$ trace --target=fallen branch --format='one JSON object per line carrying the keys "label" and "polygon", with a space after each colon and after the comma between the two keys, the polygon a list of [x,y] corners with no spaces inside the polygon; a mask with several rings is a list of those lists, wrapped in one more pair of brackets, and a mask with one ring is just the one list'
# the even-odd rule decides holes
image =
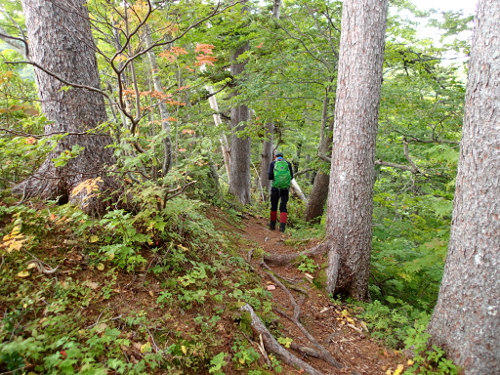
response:
{"label": "fallen branch", "polygon": [[290,187],[297,195],[302,201],[307,202],[307,198],[306,197],[302,191],[300,187],[296,181],[294,177],[291,181],[291,185]]}
{"label": "fallen branch", "polygon": [[284,362],[290,365],[298,367],[311,375],[323,375],[323,374],[307,363],[289,352],[281,346],[255,313],[253,309],[250,305],[246,304],[239,309],[250,314],[251,322],[251,327],[258,336],[262,335],[262,340],[266,349],[280,357]]}
{"label": "fallen branch", "polygon": [[304,256],[320,254],[326,252],[328,246],[326,242],[323,242],[311,248],[302,252],[293,254],[269,254],[264,256],[264,262],[276,265],[281,266],[288,264],[301,256]]}
{"label": "fallen branch", "polygon": [[309,347],[297,344],[293,342],[289,345],[291,349],[296,351],[303,355],[320,359],[321,358],[321,354],[317,351]]}
{"label": "fallen branch", "polygon": [[[305,356],[313,357],[318,359],[322,359],[320,353],[316,350],[312,348],[302,345],[294,343],[296,342],[291,342],[290,347],[291,349],[296,351]],[[283,311],[277,308],[272,309],[279,314],[290,320],[291,320],[291,317]]]}

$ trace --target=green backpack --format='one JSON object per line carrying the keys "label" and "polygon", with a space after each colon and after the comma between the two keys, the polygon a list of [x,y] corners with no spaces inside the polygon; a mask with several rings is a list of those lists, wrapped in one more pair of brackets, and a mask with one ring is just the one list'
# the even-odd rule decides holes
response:
{"label": "green backpack", "polygon": [[274,167],[274,179],[271,187],[282,189],[287,189],[290,187],[291,179],[291,175],[287,161],[282,160],[280,161],[276,161]]}

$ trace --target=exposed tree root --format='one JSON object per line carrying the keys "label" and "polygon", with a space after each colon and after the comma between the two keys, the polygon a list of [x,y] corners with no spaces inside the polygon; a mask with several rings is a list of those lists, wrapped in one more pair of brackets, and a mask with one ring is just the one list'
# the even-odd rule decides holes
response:
{"label": "exposed tree root", "polygon": [[299,320],[300,316],[300,308],[292,294],[284,284],[279,281],[277,277],[273,275],[271,270],[268,265],[263,262],[262,266],[268,270],[269,270],[268,275],[287,295],[293,308],[293,315],[291,317],[284,313],[281,314],[285,316],[295,324],[312,344],[315,346],[318,351],[318,355],[317,357],[328,363],[334,367],[339,369],[343,367],[338,361],[333,358],[329,351],[324,348],[315,338],[302,324]]}
{"label": "exposed tree root", "polygon": [[327,251],[328,246],[328,242],[323,242],[311,248],[302,252],[294,254],[269,254],[264,256],[264,261],[268,263],[273,264],[278,266],[282,266],[288,264],[296,259],[301,256],[320,254]]}
{"label": "exposed tree root", "polygon": [[289,352],[279,344],[260,319],[255,313],[253,309],[250,305],[246,304],[240,308],[241,310],[249,313],[251,318],[251,327],[257,335],[261,335],[265,347],[268,351],[273,353],[280,357],[285,363],[302,369],[311,375],[324,375],[322,373],[304,361]]}

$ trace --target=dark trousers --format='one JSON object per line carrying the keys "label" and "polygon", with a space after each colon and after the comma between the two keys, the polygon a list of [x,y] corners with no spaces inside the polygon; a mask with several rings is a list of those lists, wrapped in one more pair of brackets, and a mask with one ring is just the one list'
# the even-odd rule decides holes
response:
{"label": "dark trousers", "polygon": [[289,190],[287,189],[280,189],[273,187],[271,189],[271,194],[270,198],[271,202],[271,211],[277,211],[278,207],[278,202],[280,203],[279,205],[279,209],[281,213],[286,213],[287,211],[287,204],[289,197]]}

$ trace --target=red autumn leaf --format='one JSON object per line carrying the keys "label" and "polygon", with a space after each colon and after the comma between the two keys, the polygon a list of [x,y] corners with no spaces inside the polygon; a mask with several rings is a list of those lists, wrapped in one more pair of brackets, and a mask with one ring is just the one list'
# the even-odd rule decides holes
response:
{"label": "red autumn leaf", "polygon": [[181,55],[182,54],[188,54],[188,53],[184,48],[180,47],[179,47],[174,46],[170,48],[171,49],[169,50],[177,56]]}
{"label": "red autumn leaf", "polygon": [[199,55],[195,58],[199,61],[194,65],[198,65],[199,66],[205,64],[212,65],[212,66],[214,65],[213,62],[217,61],[217,58],[213,56],[203,55]]}
{"label": "red autumn leaf", "polygon": [[212,51],[215,47],[214,45],[208,44],[197,44],[195,48],[195,52],[202,52],[205,54],[209,55],[213,53],[213,51]]}
{"label": "red autumn leaf", "polygon": [[178,101],[171,100],[167,100],[166,102],[165,100],[165,103],[170,105],[177,106],[183,106],[187,103]]}

